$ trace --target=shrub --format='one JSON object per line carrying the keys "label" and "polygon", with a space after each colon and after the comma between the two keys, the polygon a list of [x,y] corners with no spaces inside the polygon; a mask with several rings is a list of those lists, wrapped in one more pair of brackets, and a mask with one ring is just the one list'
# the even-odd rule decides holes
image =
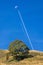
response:
{"label": "shrub", "polygon": [[9,48],[8,49],[13,56],[13,57],[16,56],[24,56],[28,55],[29,48],[24,44],[25,43],[19,40],[15,40],[14,42],[10,43]]}

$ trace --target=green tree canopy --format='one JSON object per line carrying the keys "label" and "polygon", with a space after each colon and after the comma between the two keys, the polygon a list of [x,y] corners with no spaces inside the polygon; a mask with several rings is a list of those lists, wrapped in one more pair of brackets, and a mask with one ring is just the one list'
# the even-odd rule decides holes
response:
{"label": "green tree canopy", "polygon": [[23,53],[27,53],[29,50],[29,48],[25,45],[23,41],[17,40],[13,41],[15,42],[10,43],[9,48],[8,48],[11,53],[14,54],[16,53],[17,55],[19,52]]}

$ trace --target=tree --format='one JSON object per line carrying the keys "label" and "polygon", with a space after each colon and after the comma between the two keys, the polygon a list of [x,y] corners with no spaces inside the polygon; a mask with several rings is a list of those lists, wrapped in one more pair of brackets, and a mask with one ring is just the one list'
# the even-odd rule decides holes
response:
{"label": "tree", "polygon": [[24,44],[25,43],[19,40],[15,40],[14,42],[10,43],[9,48],[8,49],[13,56],[14,57],[15,56],[19,56],[17,55],[22,56],[26,56],[28,54],[29,48]]}

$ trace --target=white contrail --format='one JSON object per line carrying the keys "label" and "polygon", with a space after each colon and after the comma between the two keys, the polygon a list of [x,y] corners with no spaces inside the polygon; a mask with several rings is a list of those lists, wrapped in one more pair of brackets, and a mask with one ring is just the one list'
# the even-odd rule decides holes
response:
{"label": "white contrail", "polygon": [[24,29],[28,39],[32,49],[33,51],[34,49],[29,36],[25,25],[22,17],[17,5],[16,4],[15,9],[17,9],[18,14],[22,23]]}
{"label": "white contrail", "polygon": [[21,21],[26,34],[28,39],[31,46],[32,50],[34,50],[33,46],[29,37],[27,30],[22,17],[20,12],[18,8],[17,10],[18,6],[15,6],[15,8],[16,8]]}

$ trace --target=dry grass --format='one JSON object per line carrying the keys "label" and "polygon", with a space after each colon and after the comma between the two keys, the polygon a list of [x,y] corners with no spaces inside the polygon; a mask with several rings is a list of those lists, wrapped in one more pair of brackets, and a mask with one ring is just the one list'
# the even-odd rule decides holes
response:
{"label": "dry grass", "polygon": [[[0,61],[0,65],[43,65],[43,53],[41,52],[33,51],[29,51],[29,54],[32,55],[33,55],[33,57],[29,56],[29,57],[24,59],[20,61],[13,60],[12,57],[10,55],[10,59],[12,59],[9,63],[9,61],[6,61],[6,56],[4,54],[7,53],[8,53],[8,51],[4,52],[6,51],[1,52],[0,50],[0,58],[1,56]],[[4,55],[4,56],[3,57],[3,55]],[[3,53],[3,54],[2,54],[2,53]]]}

